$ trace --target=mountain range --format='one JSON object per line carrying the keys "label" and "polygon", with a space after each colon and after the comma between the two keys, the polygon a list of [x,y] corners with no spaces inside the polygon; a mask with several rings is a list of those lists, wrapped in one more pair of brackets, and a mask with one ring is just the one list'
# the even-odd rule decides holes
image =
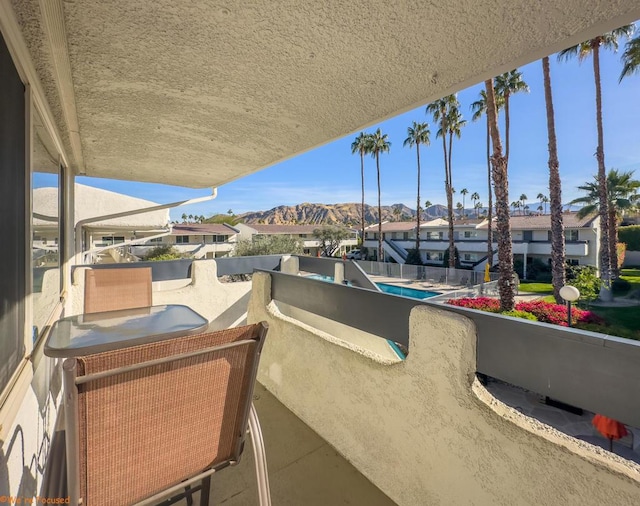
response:
{"label": "mountain range", "polygon": [[[293,206],[279,206],[266,211],[248,212],[237,216],[239,221],[249,224],[338,224],[357,227],[360,223],[360,204],[353,203],[333,204],[321,204],[303,203]],[[403,204],[392,204],[394,205],[381,207],[383,221],[414,220],[417,212]],[[447,208],[441,205],[432,205],[426,211],[426,218],[431,219],[446,216]],[[365,204],[365,220],[367,224],[378,223],[378,207]]]}

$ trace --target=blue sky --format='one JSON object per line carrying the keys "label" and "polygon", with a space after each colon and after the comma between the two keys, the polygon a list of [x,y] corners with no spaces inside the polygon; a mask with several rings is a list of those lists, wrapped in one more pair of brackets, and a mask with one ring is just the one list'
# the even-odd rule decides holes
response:
{"label": "blue sky", "polygon": [[[202,204],[177,208],[171,211],[172,219],[178,219],[183,213],[209,216],[218,213],[266,210],[279,205],[291,205],[305,202],[329,204],[360,201],[360,157],[351,154],[350,145],[358,131],[345,137],[219,188],[217,199]],[[576,186],[592,178],[597,169],[594,155],[596,144],[594,79],[591,56],[581,63],[576,60],[559,63],[554,55],[550,60],[563,196],[563,203],[579,196]],[[539,204],[534,200],[539,192],[548,195],[547,142],[546,121],[541,61],[520,68],[531,93],[513,95],[511,101],[511,149],[509,165],[510,201],[516,200],[523,192],[529,197],[528,204],[533,211]],[[378,127],[390,137],[391,152],[381,156],[382,205],[403,203],[414,209],[416,204],[416,170],[415,149],[403,148],[407,127],[414,121],[429,122],[432,133],[431,147],[421,149],[422,182],[420,201],[445,204],[443,157],[440,139],[434,138],[437,128],[423,106],[367,129],[372,132]],[[601,56],[606,166],[626,170],[640,170],[640,74],[617,83],[621,68],[620,54],[606,51]],[[486,169],[486,128],[484,120],[471,122],[470,104],[477,99],[483,83],[459,92],[458,96],[467,125],[462,131],[462,139],[454,141],[452,170],[454,188],[458,191],[466,187],[469,191],[466,200],[467,208],[471,207],[470,194],[477,191],[483,204],[487,204]],[[79,177],[77,182],[163,203],[206,195],[211,190],[197,190],[159,185]],[[377,201],[375,161],[369,157],[365,159],[366,202],[374,206]],[[461,195],[455,194],[454,203],[462,200]],[[504,144],[504,129],[501,123],[501,136]]]}

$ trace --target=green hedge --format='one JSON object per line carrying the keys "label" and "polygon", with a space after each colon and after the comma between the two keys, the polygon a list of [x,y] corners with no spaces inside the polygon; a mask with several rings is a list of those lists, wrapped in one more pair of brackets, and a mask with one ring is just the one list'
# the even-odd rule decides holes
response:
{"label": "green hedge", "polygon": [[628,226],[619,227],[618,231],[619,233],[619,242],[627,244],[627,251],[640,251],[640,225],[632,225]]}

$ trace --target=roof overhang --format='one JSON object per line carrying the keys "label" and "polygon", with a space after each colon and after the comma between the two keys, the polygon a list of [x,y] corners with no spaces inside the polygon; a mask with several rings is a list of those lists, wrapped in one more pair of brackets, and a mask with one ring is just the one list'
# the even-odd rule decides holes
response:
{"label": "roof overhang", "polygon": [[374,0],[294,3],[270,0],[223,3],[200,0],[178,3],[172,0],[105,0],[90,2],[21,0],[0,6],[0,26],[14,54],[29,55],[42,86],[38,86],[51,110],[50,123],[57,126],[64,157],[77,173],[92,176],[164,183],[193,187],[218,186],[425,103],[639,18],[640,4],[635,0],[506,0],[403,3]]}

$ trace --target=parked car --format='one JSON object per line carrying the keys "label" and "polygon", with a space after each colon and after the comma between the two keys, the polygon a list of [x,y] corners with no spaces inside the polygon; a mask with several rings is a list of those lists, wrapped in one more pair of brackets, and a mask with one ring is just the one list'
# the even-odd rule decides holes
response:
{"label": "parked car", "polygon": [[347,252],[346,258],[352,260],[361,260],[362,258],[362,254],[360,250],[358,249],[354,249],[356,250],[351,250],[348,254]]}

